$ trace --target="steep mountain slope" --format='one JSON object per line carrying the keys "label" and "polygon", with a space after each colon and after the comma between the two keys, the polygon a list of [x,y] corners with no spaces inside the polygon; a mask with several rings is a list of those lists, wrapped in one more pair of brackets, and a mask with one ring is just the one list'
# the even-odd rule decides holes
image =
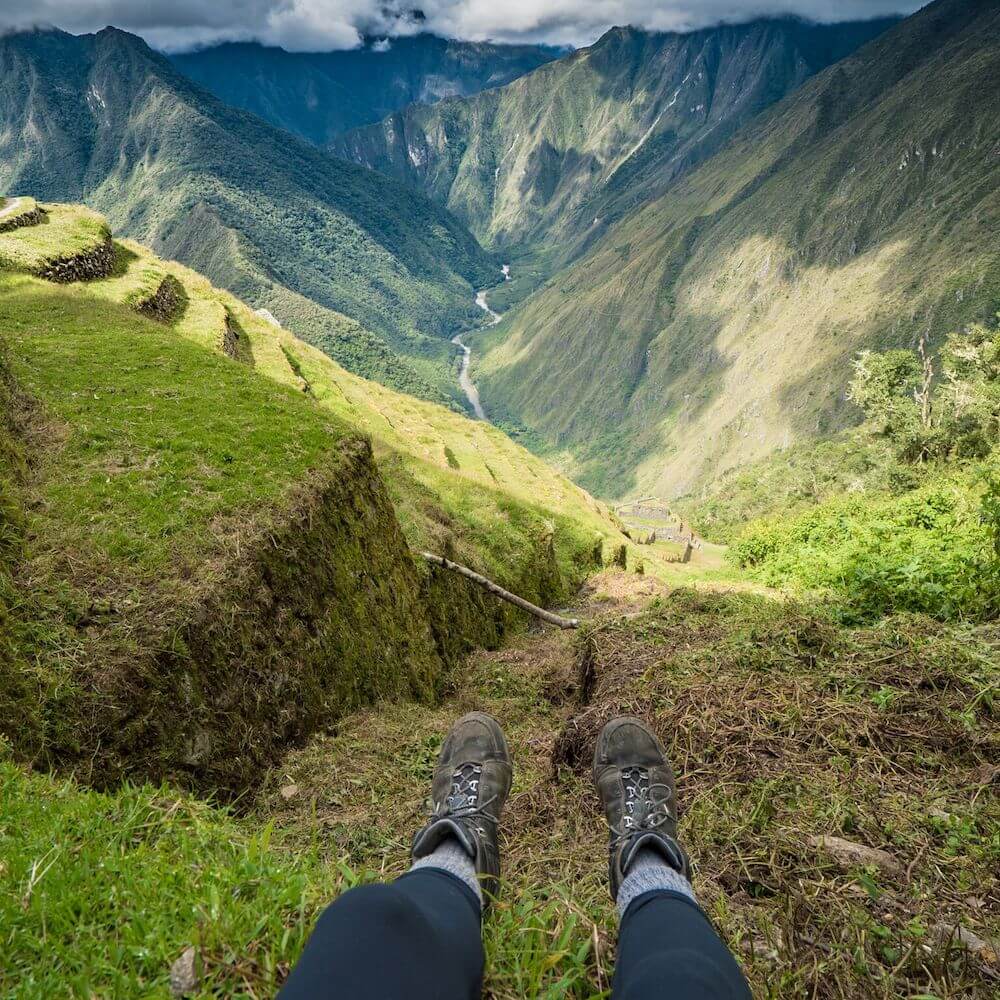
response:
{"label": "steep mountain slope", "polygon": [[[494,272],[492,264],[465,229],[449,214],[384,177],[335,160],[246,113],[229,108],[190,82],[139,39],[112,28],[78,38],[55,30],[0,37],[0,189],[31,192],[44,199],[82,200],[106,213],[116,228],[192,265],[257,306],[266,307],[351,368],[412,392],[443,399],[439,386],[450,386],[455,348],[438,338],[459,324],[477,321],[470,287]],[[400,363],[393,353],[413,356],[414,363]]]}
{"label": "steep mountain slope", "polygon": [[230,792],[246,789],[288,743],[354,705],[377,698],[434,694],[449,666],[474,644],[495,645],[516,617],[457,575],[429,571],[410,549],[450,553],[537,602],[560,601],[600,555],[602,543],[626,543],[604,507],[491,427],[358,378],[183,266],[157,258],[139,244],[114,242],[103,219],[85,208],[42,203],[43,219],[0,235],[0,509],[5,519],[0,538],[0,728],[22,755],[72,766],[99,785],[136,772]]}
{"label": "steep mountain slope", "polygon": [[[483,241],[503,247],[519,247],[547,237],[561,241],[602,233],[608,222],[605,210],[593,201],[605,190],[627,187],[640,177],[659,190],[723,145],[737,127],[820,70],[884,30],[889,21],[820,26],[790,19],[715,28],[688,34],[649,33],[631,28],[614,28],[590,48],[573,53],[499,89],[472,98],[404,109],[381,123],[350,132],[330,144],[336,154],[408,181],[457,213]],[[654,161],[657,166],[649,178],[644,173]]]}
{"label": "steep mountain slope", "polygon": [[469,96],[488,88],[500,86],[560,56],[561,49],[538,45],[503,45],[452,40],[426,34],[379,42],[370,38],[357,50],[297,54],[256,43],[227,43],[169,57],[179,70],[228,104],[245,109],[316,144],[325,144],[342,131],[372,123],[414,102],[430,104],[443,98]]}
{"label": "steep mountain slope", "polygon": [[802,438],[835,429],[858,418],[844,397],[852,355],[865,346],[914,345],[922,334],[936,341],[952,327],[993,314],[1000,305],[1000,169],[994,124],[1000,84],[1000,11],[995,2],[939,0],[818,77],[746,128],[722,153],[612,229],[588,255],[553,280],[494,333],[477,377],[494,412],[533,428],[592,489],[625,493],[639,485],[664,494],[679,492],[730,467]]}

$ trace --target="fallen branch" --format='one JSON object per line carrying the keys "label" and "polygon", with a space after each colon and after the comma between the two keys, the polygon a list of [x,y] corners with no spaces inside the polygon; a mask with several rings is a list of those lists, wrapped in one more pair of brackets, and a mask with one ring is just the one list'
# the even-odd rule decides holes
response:
{"label": "fallen branch", "polygon": [[476,583],[494,595],[551,624],[563,629],[577,629],[580,623],[578,619],[568,619],[545,610],[506,590],[475,571],[437,555],[427,552],[420,552],[421,556],[431,563],[459,574]]}

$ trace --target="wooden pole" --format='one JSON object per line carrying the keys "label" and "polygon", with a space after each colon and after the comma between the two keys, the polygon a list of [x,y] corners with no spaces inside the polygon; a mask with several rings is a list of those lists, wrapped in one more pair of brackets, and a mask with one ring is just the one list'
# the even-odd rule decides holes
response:
{"label": "wooden pole", "polygon": [[471,580],[491,593],[544,621],[563,629],[574,629],[579,627],[580,623],[578,619],[567,619],[545,610],[506,590],[475,571],[437,555],[427,552],[422,552],[419,554],[430,563],[457,573]]}

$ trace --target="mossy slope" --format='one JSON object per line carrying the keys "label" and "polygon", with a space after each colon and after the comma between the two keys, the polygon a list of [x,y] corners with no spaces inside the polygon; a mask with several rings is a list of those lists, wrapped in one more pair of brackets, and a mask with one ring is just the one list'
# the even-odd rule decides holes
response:
{"label": "mossy slope", "polygon": [[[8,524],[7,579],[19,581],[11,644],[19,667],[8,669],[5,696],[22,704],[7,732],[22,753],[76,766],[86,778],[102,784],[134,771],[234,792],[246,787],[289,743],[348,708],[376,698],[434,695],[448,665],[476,643],[496,644],[514,616],[461,582],[432,574],[409,554],[411,546],[449,550],[537,602],[559,600],[591,564],[596,535],[618,536],[603,507],[489,427],[364,382],[186,268],[156,258],[138,244],[115,245],[119,269],[108,279],[58,286],[15,271],[0,272],[0,324],[10,344],[4,459]],[[0,235],[0,255],[9,260],[45,233],[66,230],[73,245],[93,227],[93,217],[66,206],[47,206],[50,224]],[[177,313],[153,321],[138,308],[168,278],[177,284]],[[378,466],[366,433],[380,422],[386,427],[375,441]],[[46,254],[62,256],[62,245],[46,243]]]}

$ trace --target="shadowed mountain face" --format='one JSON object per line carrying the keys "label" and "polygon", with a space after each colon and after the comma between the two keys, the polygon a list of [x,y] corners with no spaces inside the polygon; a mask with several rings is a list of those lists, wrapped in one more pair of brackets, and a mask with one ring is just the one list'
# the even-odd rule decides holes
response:
{"label": "shadowed mountain face", "polygon": [[410,106],[379,123],[347,133],[330,143],[333,153],[407,181],[451,208],[485,243],[514,249],[540,243],[591,240],[627,208],[660,192],[682,174],[723,146],[741,124],[800,85],[805,79],[856,49],[895,22],[886,20],[823,26],[788,19],[714,28],[689,34],[651,33],[629,28],[614,28],[592,46],[550,63],[510,84],[465,100],[446,100],[432,106]]}
{"label": "shadowed mountain face", "polygon": [[589,252],[516,310],[492,338],[494,347],[479,367],[479,385],[493,412],[533,429],[595,492],[615,493],[637,488],[677,493],[791,442],[852,424],[859,416],[844,397],[854,354],[862,348],[913,347],[924,334],[933,342],[968,321],[989,318],[1000,308],[1000,159],[995,121],[1000,79],[1000,7],[992,0],[939,0],[814,79],[750,124],[720,153],[611,228]]}
{"label": "shadowed mountain face", "polygon": [[471,288],[495,271],[491,262],[464,227],[444,210],[391,180],[330,157],[249,114],[228,107],[190,81],[136,37],[112,28],[80,37],[53,30],[0,37],[0,189],[48,200],[82,200],[105,213],[115,228],[193,266],[258,307],[264,307],[353,370],[429,398],[440,398],[451,382],[449,366],[455,352],[442,336],[477,315]]}
{"label": "shadowed mountain face", "polygon": [[377,121],[414,102],[429,104],[447,97],[465,97],[508,82],[563,54],[560,48],[537,45],[505,45],[447,40],[427,33],[386,43],[368,42],[358,50],[297,54],[255,43],[228,43],[170,57],[179,70],[227,103],[249,111],[316,144],[324,144],[343,131]]}

